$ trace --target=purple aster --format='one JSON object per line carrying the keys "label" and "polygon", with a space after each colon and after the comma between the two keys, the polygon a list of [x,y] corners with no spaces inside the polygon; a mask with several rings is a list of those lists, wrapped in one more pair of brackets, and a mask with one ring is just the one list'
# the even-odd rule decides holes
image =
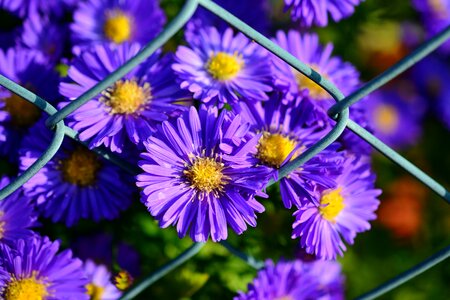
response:
{"label": "purple aster", "polygon": [[[0,50],[0,74],[1,74],[29,89],[41,97],[51,102],[54,101],[57,92],[58,76],[40,52],[35,51],[22,48],[12,48],[4,52]],[[6,155],[12,160],[16,159],[19,144],[22,137],[33,124],[35,124],[41,115],[41,111],[34,105],[17,95],[10,92],[4,88],[0,86],[0,155]]]}
{"label": "purple aster", "polygon": [[291,9],[291,18],[302,26],[305,27],[310,27],[314,25],[325,27],[328,23],[328,14],[336,22],[353,14],[356,6],[359,5],[362,0],[284,0],[285,6],[285,11]]}
{"label": "purple aster", "polygon": [[[315,70],[335,85],[345,96],[350,94],[360,85],[359,73],[353,65],[347,62],[342,61],[341,57],[332,56],[333,44],[329,43],[324,46],[320,45],[318,35],[314,34],[302,34],[297,31],[291,30],[287,34],[281,31],[277,32],[274,42],[286,50],[301,61],[309,65]],[[274,83],[277,88],[287,93],[289,98],[299,94],[312,100],[313,104],[320,108],[323,113],[321,120],[324,120],[323,124],[327,126],[334,125],[330,118],[326,117],[326,111],[336,102],[324,89],[277,57],[272,56],[272,61],[275,79]],[[345,148],[355,153],[370,153],[370,147],[354,134],[346,129],[341,141]],[[350,118],[367,129],[367,121],[364,106],[357,102],[350,109]]]}
{"label": "purple aster", "polygon": [[[181,90],[176,83],[170,65],[172,57],[168,55],[161,57],[158,51],[125,76],[71,114],[68,120],[68,125],[79,132],[79,138],[83,141],[88,141],[91,148],[104,145],[115,152],[121,152],[126,145],[130,143],[139,144],[152,134],[157,124],[180,111],[186,110],[186,104],[191,102],[186,92]],[[63,96],[73,100],[92,87],[139,52],[140,48],[139,44],[131,44],[125,43],[115,46],[109,44],[95,45],[89,50],[84,52],[72,62],[68,72],[68,80],[60,84],[60,91]]]}
{"label": "purple aster", "polygon": [[[116,218],[120,212],[128,207],[132,198],[133,188],[128,177],[122,176],[123,171],[72,140],[65,140],[58,153],[23,186],[25,195],[33,199],[44,217],[51,218],[53,222],[63,221],[68,226],[74,225],[82,218],[92,219],[96,221]],[[46,128],[42,121],[32,128],[23,141],[20,152],[20,168],[22,172],[29,168],[41,155],[51,142],[52,132]]]}
{"label": "purple aster", "polygon": [[226,239],[228,235],[227,224],[239,235],[247,229],[247,225],[256,226],[256,212],[263,212],[264,208],[253,196],[264,187],[265,169],[260,167],[254,167],[250,152],[254,151],[259,137],[244,141],[248,128],[248,123],[241,123],[241,118],[224,109],[219,115],[217,108],[202,106],[198,113],[194,107],[172,123],[164,121],[156,134],[144,142],[146,152],[142,153],[139,165],[144,172],[137,176],[137,186],[141,188],[141,200],[163,228],[176,224],[178,235],[183,238],[189,231],[191,239],[197,242],[206,242],[210,235],[214,242]]}
{"label": "purple aster", "polygon": [[249,284],[247,293],[239,292],[239,295],[234,298],[234,300],[265,300],[284,299],[289,300],[324,299],[344,299],[344,294],[343,290],[344,279],[341,273],[341,268],[338,262],[330,261],[318,261],[306,263],[299,260],[291,261],[280,261],[275,265],[271,260],[267,260],[263,269],[259,271],[256,278]]}
{"label": "purple aster", "polygon": [[436,102],[433,106],[435,112],[446,127],[446,128],[450,130],[450,87],[447,82],[450,82],[450,73],[448,65],[446,61],[435,55],[430,55],[415,65],[412,69],[412,76],[415,86],[419,88],[419,91],[424,98],[431,99]]}
{"label": "purple aster", "polygon": [[199,99],[205,103],[213,105],[217,103],[221,107],[225,103],[234,103],[241,99],[256,101],[269,99],[266,93],[272,91],[271,83],[272,77],[270,66],[267,60],[267,51],[256,43],[252,42],[241,33],[234,35],[232,29],[228,28],[222,34],[215,27],[208,27],[186,32],[186,37],[189,47],[179,46],[175,55],[176,63],[172,65],[179,79],[181,88],[186,89],[193,93],[194,98]]}
{"label": "purple aster", "polygon": [[[270,100],[263,103],[247,104],[241,101],[240,106],[236,108],[242,116],[244,120],[248,120],[252,126],[252,132],[260,135],[255,156],[256,164],[264,165],[271,170],[270,175],[276,178],[279,169],[317,142],[327,133],[313,121],[316,109],[308,99],[298,97],[291,101],[286,101],[280,93],[274,93]],[[337,151],[339,144],[333,144],[321,152],[289,175],[280,180],[280,189],[283,202],[286,208],[291,208],[293,204],[299,207],[304,203],[313,200],[312,195],[318,185],[328,188],[335,187],[334,179],[341,171],[341,166],[344,159],[343,154]]]}
{"label": "purple aster", "polygon": [[[214,2],[259,32],[264,34],[268,32],[270,26],[269,17],[270,5],[268,0],[248,0],[244,1],[238,0],[216,0]],[[199,7],[192,19],[188,22],[187,29],[189,30],[209,26],[213,26],[217,28],[222,32],[230,26],[226,22],[212,13],[201,7]]]}
{"label": "purple aster", "polygon": [[84,264],[84,272],[90,282],[87,285],[87,292],[91,299],[98,300],[112,300],[119,299],[122,293],[119,291],[111,281],[112,277],[106,266],[102,265],[96,265],[92,260],[87,260]]}
{"label": "purple aster", "polygon": [[111,42],[115,44],[121,44],[125,42],[137,42],[143,45],[150,41],[161,31],[166,19],[163,11],[159,6],[159,1],[153,0],[91,0],[79,4],[78,8],[74,13],[74,21],[71,25],[73,43],[77,46],[84,47],[98,43]]}
{"label": "purple aster", "polygon": [[[450,0],[413,0],[412,2],[417,11],[421,12],[422,20],[425,25],[428,36],[431,37],[435,35],[441,31],[450,24]],[[450,48],[450,41],[446,41],[440,49],[449,54]]]}
{"label": "purple aster", "polygon": [[[11,246],[19,239],[27,239],[33,237],[34,233],[29,228],[37,225],[37,216],[34,210],[34,205],[30,203],[30,200],[23,195],[22,189],[19,189],[3,200],[0,200],[0,242],[5,243]],[[2,177],[0,181],[0,190],[4,188],[11,181],[6,177]]]}
{"label": "purple aster", "polygon": [[48,18],[39,16],[38,14],[33,14],[26,19],[23,25],[24,29],[22,35],[21,40],[24,46],[28,48],[40,51],[53,63],[57,63],[63,54],[67,33],[67,28],[63,25],[51,22]]}
{"label": "purple aster", "polygon": [[72,253],[69,249],[58,253],[60,245],[58,241],[52,242],[46,237],[36,237],[28,240],[18,240],[14,248],[12,248],[0,243],[0,268],[10,276],[0,275],[0,295],[2,299],[41,299],[52,300],[89,299],[85,286],[88,283],[83,273],[82,266],[82,262],[78,259],[72,257]]}
{"label": "purple aster", "polygon": [[368,99],[363,102],[367,110],[368,118],[375,135],[382,141],[394,148],[399,149],[411,146],[417,143],[422,133],[422,121],[425,111],[425,104],[424,99],[417,95],[415,91],[411,90],[409,82],[405,87],[398,85],[395,90],[393,88],[376,91]]}
{"label": "purple aster", "polygon": [[12,12],[16,14],[21,17],[30,16],[34,14],[40,13],[47,16],[61,17],[68,11],[74,7],[78,0],[0,0],[0,7]]}
{"label": "purple aster", "polygon": [[337,186],[331,189],[316,189],[315,194],[316,200],[302,206],[294,214],[296,220],[293,225],[293,231],[292,238],[299,238],[301,247],[305,249],[307,253],[313,254],[322,259],[335,259],[337,255],[342,255],[346,248],[344,241],[349,244],[353,244],[356,234],[370,229],[370,221],[376,219],[375,211],[380,203],[377,197],[381,194],[380,190],[374,188],[375,176],[370,170],[370,166],[365,160],[349,156],[344,165],[343,172],[336,180]]}

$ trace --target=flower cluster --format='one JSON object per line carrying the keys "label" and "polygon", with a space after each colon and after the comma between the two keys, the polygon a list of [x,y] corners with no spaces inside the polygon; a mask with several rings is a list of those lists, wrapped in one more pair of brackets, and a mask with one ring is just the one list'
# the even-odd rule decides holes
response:
{"label": "flower cluster", "polygon": [[[65,117],[64,124],[78,133],[73,140],[66,137],[56,154],[19,190],[0,203],[0,299],[118,299],[140,271],[139,258],[131,247],[107,235],[85,240],[88,250],[74,243],[75,259],[70,249],[59,252],[60,242],[51,239],[59,227],[49,233],[34,228],[40,224],[55,223],[78,230],[118,218],[136,200],[131,215],[138,209],[152,216],[161,228],[175,227],[180,239],[188,235],[194,242],[225,241],[232,231],[239,235],[257,224],[257,216],[265,211],[265,204],[279,196],[279,203],[292,215],[292,238],[298,239],[299,248],[318,259],[315,263],[281,261],[276,265],[269,260],[245,293],[241,293],[235,299],[290,299],[343,298],[343,277],[335,260],[353,243],[357,234],[369,229],[379,203],[380,190],[375,188],[375,176],[371,170],[370,149],[348,130],[336,141],[301,165],[297,162],[332,129],[335,123],[326,112],[336,101],[317,84],[253,41],[203,10],[198,11],[184,29],[184,41],[157,51],[95,96],[90,90],[132,59],[161,32],[166,21],[165,13],[156,0],[92,0],[88,1],[0,0],[0,7],[21,21],[6,37],[1,32],[0,39],[9,40],[0,49],[0,73],[22,85],[59,109],[66,107],[84,95],[90,95],[89,100]],[[17,177],[37,162],[52,141],[52,130],[44,125],[46,117],[35,105],[0,87],[0,154],[17,166]],[[347,96],[361,85],[360,74],[352,64],[333,54],[333,44],[322,45],[317,34],[303,30],[277,31],[272,41],[314,69]],[[327,25],[329,14],[335,22],[352,14],[360,0],[285,0],[285,7],[303,27]],[[350,118],[375,133],[399,130],[408,125],[395,110],[398,105],[393,103],[382,108],[355,104],[350,111]],[[246,4],[232,5],[232,1],[217,1],[264,33],[275,32],[268,21],[269,1],[238,1]],[[134,178],[113,163],[119,158],[139,170]],[[113,282],[113,267],[121,269]],[[0,189],[10,181],[6,177],[1,180]],[[247,13],[250,8],[255,11],[252,18]]]}

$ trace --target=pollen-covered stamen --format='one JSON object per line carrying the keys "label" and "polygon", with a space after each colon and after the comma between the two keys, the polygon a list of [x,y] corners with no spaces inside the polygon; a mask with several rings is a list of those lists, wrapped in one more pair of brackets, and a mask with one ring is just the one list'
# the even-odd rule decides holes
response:
{"label": "pollen-covered stamen", "polygon": [[100,286],[96,285],[92,283],[90,283],[86,285],[87,290],[87,294],[90,296],[90,300],[101,300],[104,292],[104,288]]}
{"label": "pollen-covered stamen", "polygon": [[320,201],[320,206],[319,210],[324,219],[334,222],[335,219],[344,208],[345,206],[344,202],[344,198],[341,193],[343,188],[338,188],[333,190],[323,193]]}
{"label": "pollen-covered stamen", "polygon": [[385,133],[390,133],[394,131],[398,126],[399,120],[399,118],[397,110],[394,106],[386,104],[382,104],[376,108],[375,113],[374,111],[376,125],[378,129]]}
{"label": "pollen-covered stamen", "polygon": [[123,291],[129,288],[132,284],[134,280],[132,276],[127,271],[123,270],[121,270],[114,278],[114,283],[117,288],[122,291]]}
{"label": "pollen-covered stamen", "polygon": [[117,44],[119,44],[129,40],[131,36],[132,31],[132,27],[130,18],[120,10],[113,10],[115,11],[110,11],[106,13],[106,20],[103,27],[103,31],[106,37],[110,40]]}
{"label": "pollen-covered stamen", "polygon": [[221,81],[229,80],[235,78],[241,70],[244,65],[241,55],[235,52],[234,54],[230,54],[223,52],[218,52],[212,55],[211,56],[206,65],[207,70],[210,75],[214,78]]}
{"label": "pollen-covered stamen", "polygon": [[259,141],[257,148],[257,157],[265,164],[277,168],[279,168],[281,165],[296,147],[296,141],[288,137],[278,133],[274,133],[264,132]]}
{"label": "pollen-covered stamen", "polygon": [[[330,97],[326,90],[325,90],[316,83],[310,79],[306,76],[294,69],[292,69],[292,71],[296,79],[298,86],[299,90],[308,90],[309,92],[309,96],[315,100],[321,100],[326,99]],[[318,66],[314,64],[310,67],[320,73],[325,79],[328,79],[326,74],[322,73],[318,67]]]}
{"label": "pollen-covered stamen", "polygon": [[133,79],[131,80],[121,80],[117,81],[114,85],[103,92],[103,95],[100,99],[100,101],[106,104],[110,109],[109,113],[116,114],[125,114],[127,115],[137,113],[143,109],[144,109],[146,104],[151,100],[151,90],[150,85],[146,82],[142,87]]}
{"label": "pollen-covered stamen", "polygon": [[5,300],[44,300],[49,294],[47,290],[47,285],[33,275],[32,277],[28,278],[18,279],[14,278],[7,284],[5,294]]}
{"label": "pollen-covered stamen", "polygon": [[61,161],[61,167],[63,179],[67,182],[81,186],[90,186],[94,185],[97,179],[97,174],[101,166],[101,164],[96,154],[83,147],[81,147],[74,150],[65,160]]}
{"label": "pollen-covered stamen", "polygon": [[4,212],[2,211],[0,211],[0,240],[2,239],[5,231],[5,221],[2,220],[2,218],[4,214]]}
{"label": "pollen-covered stamen", "polygon": [[9,97],[4,99],[5,103],[5,109],[11,117],[11,123],[15,126],[27,128],[36,123],[39,118],[41,114],[40,110],[33,104],[14,93]]}
{"label": "pollen-covered stamen", "polygon": [[209,193],[214,192],[221,192],[229,177],[223,174],[224,165],[222,162],[218,162],[215,158],[207,157],[197,157],[184,173],[184,174],[190,183],[192,187],[200,191]]}

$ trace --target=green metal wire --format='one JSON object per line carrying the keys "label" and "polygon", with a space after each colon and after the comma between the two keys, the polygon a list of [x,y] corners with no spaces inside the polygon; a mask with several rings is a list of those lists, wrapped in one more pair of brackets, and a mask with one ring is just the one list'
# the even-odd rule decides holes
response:
{"label": "green metal wire", "polygon": [[[77,137],[77,132],[64,125],[64,118],[126,74],[152,54],[178,32],[192,16],[199,5],[215,14],[255,41],[316,83],[329,93],[338,102],[327,111],[337,122],[330,132],[317,143],[308,149],[280,170],[280,179],[299,167],[337,139],[347,127],[358,135],[387,157],[417,178],[448,202],[450,202],[450,194],[445,188],[410,162],[394,151],[349,118],[349,107],[371,92],[380,87],[412,66],[442,44],[450,35],[450,26],[389,69],[372,80],[349,96],[345,98],[336,86],[307,65],[303,63],[215,3],[209,0],[187,0],[181,11],[154,40],[149,43],[134,57],[103,80],[65,107],[58,111],[46,101],[0,74],[0,84],[38,107],[49,115],[46,124],[49,128],[55,128],[54,138],[48,148],[34,164],[14,181],[0,191],[0,199],[4,198],[16,190],[29,179],[53,157],[61,145],[65,135],[85,145]],[[372,299],[385,293],[416,276],[450,256],[450,245],[423,262],[373,290],[363,295],[358,299]],[[122,299],[132,299],[156,281],[192,257],[202,249],[205,243],[195,243],[187,250],[151,274],[123,295]],[[129,173],[134,175],[140,172],[139,168],[122,160],[104,148],[94,148],[96,153],[116,164]],[[226,242],[221,242],[222,246],[254,268],[258,269],[262,267],[263,263],[241,252]]]}

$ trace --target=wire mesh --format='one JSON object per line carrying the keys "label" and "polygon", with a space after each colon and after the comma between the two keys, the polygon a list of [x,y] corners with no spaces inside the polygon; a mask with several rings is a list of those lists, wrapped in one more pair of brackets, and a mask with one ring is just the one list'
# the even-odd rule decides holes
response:
{"label": "wire mesh", "polygon": [[[320,74],[278,46],[270,40],[212,1],[208,0],[187,0],[181,11],[166,27],[159,35],[144,47],[138,54],[97,84],[59,111],[48,102],[0,74],[0,85],[30,102],[49,115],[46,121],[47,127],[54,130],[53,139],[47,149],[33,165],[7,186],[0,191],[0,199],[4,199],[20,187],[43,167],[56,153],[59,149],[65,136],[84,144],[77,137],[77,132],[65,125],[64,120],[68,115],[114,83],[151,55],[177,33],[189,20],[200,5],[219,17],[274,54],[317,84],[336,100],[336,104],[329,109],[328,114],[337,122],[329,133],[295,159],[283,167],[280,171],[278,180],[286,176],[331,144],[348,128],[393,162],[400,166],[427,186],[450,204],[450,193],[440,184],[409,161],[379,140],[358,124],[349,119],[349,107],[364,97],[382,86],[418,62],[450,38],[450,26],[429,40],[407,56],[365,85],[346,97],[337,87]],[[450,256],[450,245],[412,268],[400,274],[391,280],[358,297],[358,299],[373,299],[384,294],[441,262]],[[194,243],[191,247],[132,287],[121,299],[132,299],[145,289],[186,261],[196,255],[203,247],[205,243]],[[138,168],[118,158],[108,150],[96,147],[93,151],[122,168],[126,172],[135,175],[139,173]],[[263,263],[250,256],[246,255],[226,242],[221,242],[222,246],[253,268],[258,269],[262,267]]]}

